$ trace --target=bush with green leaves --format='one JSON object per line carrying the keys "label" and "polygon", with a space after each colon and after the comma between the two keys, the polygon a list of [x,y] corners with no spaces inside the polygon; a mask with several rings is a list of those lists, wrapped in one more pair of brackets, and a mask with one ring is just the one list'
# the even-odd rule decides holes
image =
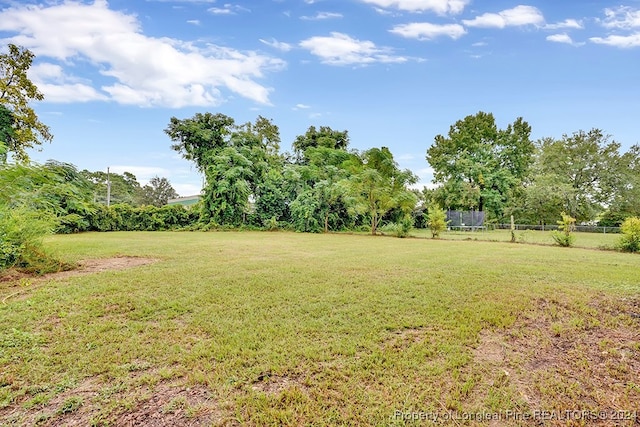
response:
{"label": "bush with green leaves", "polygon": [[435,204],[433,204],[428,207],[428,219],[427,223],[432,235],[432,238],[438,238],[441,232],[447,229],[447,223],[445,211]]}
{"label": "bush with green leaves", "polygon": [[44,236],[51,233],[55,223],[52,218],[24,207],[10,208],[5,205],[0,205],[0,271],[14,267],[26,271],[40,274],[68,269],[68,265],[56,259],[44,250],[42,240]]}
{"label": "bush with green leaves", "polygon": [[628,252],[640,252],[640,217],[629,217],[622,222],[621,227],[621,233],[623,234],[617,244],[617,247],[621,250]]}
{"label": "bush with green leaves", "polygon": [[158,208],[150,205],[138,207],[133,207],[127,204],[118,204],[108,207],[101,205],[96,205],[96,209],[87,218],[89,225],[89,230],[96,231],[157,231],[164,230],[183,229],[189,227],[193,228],[198,220],[199,212],[195,209],[189,209],[181,205],[166,205]]}
{"label": "bush with green leaves", "polygon": [[399,232],[397,235],[397,237],[403,238],[408,236],[414,225],[414,220],[412,216],[410,215],[405,215],[399,222]]}
{"label": "bush with green leaves", "polygon": [[555,242],[559,245],[564,247],[568,247],[572,246],[575,240],[575,237],[573,233],[575,230],[575,225],[576,219],[572,217],[564,212],[561,212],[561,220],[557,221],[558,225],[558,230],[552,231],[552,236]]}
{"label": "bush with green leaves", "polygon": [[54,231],[69,232],[76,229],[86,229],[88,224],[82,217],[87,212],[86,207],[87,194],[82,180],[73,166],[62,163],[50,161],[43,165],[17,164],[5,164],[0,166],[0,245],[0,270],[14,267],[33,272],[43,273],[65,269],[69,266],[57,260],[43,249],[42,238]]}
{"label": "bush with green leaves", "polygon": [[410,232],[413,227],[413,218],[409,215],[404,217],[400,220],[396,222],[389,223],[379,229],[385,234],[391,234],[399,238],[404,238],[408,237]]}

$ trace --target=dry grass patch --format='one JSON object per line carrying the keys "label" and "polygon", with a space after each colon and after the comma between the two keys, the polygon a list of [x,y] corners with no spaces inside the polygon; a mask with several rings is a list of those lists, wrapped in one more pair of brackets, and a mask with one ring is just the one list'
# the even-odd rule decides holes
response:
{"label": "dry grass patch", "polygon": [[[513,326],[504,330],[482,331],[479,344],[473,351],[474,362],[483,367],[493,381],[486,382],[480,389],[485,400],[484,406],[496,406],[490,401],[500,394],[506,396],[515,392],[514,401],[521,401],[522,405],[513,409],[526,412],[547,411],[563,414],[567,411],[605,411],[606,420],[589,420],[588,425],[613,425],[628,426],[637,425],[633,412],[638,410],[640,402],[640,382],[637,377],[640,370],[640,321],[635,316],[639,306],[638,298],[617,299],[600,295],[585,305],[558,299],[539,298],[532,303],[533,308],[518,318]],[[545,425],[583,425],[584,419],[546,420]],[[629,411],[628,419],[615,420],[612,414],[623,413]]]}
{"label": "dry grass patch", "polygon": [[159,384],[149,391],[149,397],[138,402],[134,408],[119,415],[113,424],[117,426],[143,426],[154,427],[177,426],[187,426],[192,427],[209,426],[220,423],[221,417],[217,403],[207,388],[202,386],[191,387],[163,382]]}
{"label": "dry grass patch", "polygon": [[300,378],[293,377],[285,375],[273,375],[270,373],[265,373],[260,375],[250,388],[254,391],[272,395],[278,395],[286,390],[296,388],[307,393],[308,388]]}
{"label": "dry grass patch", "polygon": [[49,399],[43,397],[41,403],[33,404],[26,402],[16,403],[0,410],[1,425],[58,427],[63,426],[152,426],[209,426],[220,423],[221,417],[218,405],[207,388],[203,386],[186,386],[179,382],[160,381],[155,384],[140,386],[133,389],[123,384],[109,385],[101,382],[96,378],[88,378],[78,385],[61,392]]}

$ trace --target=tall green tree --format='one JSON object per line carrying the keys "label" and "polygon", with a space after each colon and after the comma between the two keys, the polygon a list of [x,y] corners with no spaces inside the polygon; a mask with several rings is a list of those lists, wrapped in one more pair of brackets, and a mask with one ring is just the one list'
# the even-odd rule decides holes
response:
{"label": "tall green tree", "polygon": [[172,186],[167,178],[155,176],[150,179],[148,184],[142,187],[142,204],[160,207],[166,205],[169,199],[177,198],[178,194]]}
{"label": "tall green tree", "polygon": [[203,172],[210,161],[211,154],[228,146],[230,137],[235,127],[235,123],[234,119],[223,114],[213,114],[208,113],[196,113],[192,118],[182,119],[172,117],[168,126],[164,131],[171,139],[174,143],[171,148],[180,153],[186,159],[194,162],[198,170]]}
{"label": "tall green tree", "polygon": [[310,148],[316,148],[320,147],[332,149],[347,150],[350,141],[347,130],[341,131],[334,130],[330,127],[326,126],[322,126],[318,129],[314,126],[310,126],[304,135],[298,135],[292,145],[294,150],[296,163],[308,164],[308,158],[305,152]]}
{"label": "tall green tree", "polygon": [[444,194],[439,197],[446,207],[453,208],[487,210],[497,219],[503,216],[505,207],[515,188],[521,185],[533,161],[534,145],[530,140],[531,127],[522,118],[518,118],[505,129],[498,129],[494,116],[490,113],[480,112],[475,115],[470,115],[452,125],[447,136],[437,135],[433,144],[427,151],[426,159],[434,170],[434,183],[443,185]]}
{"label": "tall green tree", "polygon": [[3,141],[7,151],[13,154],[18,161],[28,161],[27,149],[31,148],[35,145],[40,145],[44,142],[50,142],[53,137],[48,127],[39,120],[34,110],[29,104],[32,100],[39,101],[43,100],[44,96],[27,76],[27,71],[31,66],[35,55],[27,49],[9,43],[7,53],[0,54],[0,105],[10,112],[12,129],[12,134],[8,141]]}
{"label": "tall green tree", "polygon": [[387,147],[369,149],[362,153],[360,165],[353,163],[352,172],[348,178],[343,182],[349,195],[348,201],[351,209],[360,214],[368,215],[371,233],[375,235],[382,220],[387,213],[393,209],[398,209],[407,216],[416,208],[417,197],[407,186],[417,182],[417,178],[410,170],[400,170],[391,153]]}
{"label": "tall green tree", "polygon": [[629,176],[630,158],[622,157],[619,151],[620,145],[599,129],[592,129],[587,132],[581,130],[569,135],[563,135],[561,139],[545,138],[537,143],[538,152],[535,170],[537,176],[546,176],[547,180],[572,189],[570,194],[571,200],[567,200],[564,211],[579,221],[585,221],[592,220],[607,206],[611,205],[628,183]]}
{"label": "tall green tree", "polygon": [[521,195],[513,204],[513,213],[519,223],[534,224],[539,224],[543,227],[548,224],[555,225],[558,217],[560,217],[562,212],[576,212],[578,208],[577,204],[576,190],[569,184],[559,179],[556,175],[550,174],[535,174],[532,178],[531,182],[528,182]]}
{"label": "tall green tree", "polygon": [[640,217],[640,145],[636,144],[628,151],[621,156],[619,166],[622,184],[618,188],[610,203],[606,212],[601,219],[601,223],[608,225],[620,225],[626,218],[633,217]]}
{"label": "tall green tree", "polygon": [[280,144],[281,140],[278,126],[273,123],[273,121],[262,116],[259,116],[254,123],[249,122],[244,125],[247,132],[248,132],[256,136],[261,146],[262,146],[269,156],[276,157],[280,157]]}
{"label": "tall green tree", "polygon": [[[165,131],[173,141],[172,149],[181,153],[183,157],[194,162],[199,171],[204,174],[205,181],[201,217],[203,221],[226,225],[237,226],[245,222],[248,214],[255,215],[266,221],[265,212],[255,213],[253,202],[262,197],[267,197],[264,188],[265,181],[273,184],[274,175],[268,175],[271,170],[281,170],[285,161],[278,152],[280,140],[278,127],[260,115],[255,122],[236,125],[234,119],[223,114],[199,113],[193,117],[181,120],[173,117]],[[267,199],[260,201],[259,206],[266,207]]]}
{"label": "tall green tree", "polygon": [[347,215],[344,203],[345,189],[341,183],[343,179],[347,178],[349,173],[346,166],[355,160],[355,154],[348,152],[343,149],[324,147],[309,147],[305,152],[309,163],[302,167],[307,175],[312,194],[316,197],[319,218],[324,232],[328,232],[330,228],[330,222],[336,225],[344,225],[349,222],[346,218],[339,218],[340,214]]}
{"label": "tall green tree", "polygon": [[243,222],[249,206],[249,197],[251,193],[251,184],[253,177],[252,162],[235,147],[231,146],[211,154],[210,162],[205,169],[206,185],[203,197],[203,210],[200,218],[207,222],[212,221],[220,225],[240,226]]}
{"label": "tall green tree", "polygon": [[274,168],[268,171],[257,188],[255,199],[255,214],[258,225],[263,226],[267,226],[273,221],[288,221],[289,207],[291,201],[287,189],[287,184],[282,169]]}

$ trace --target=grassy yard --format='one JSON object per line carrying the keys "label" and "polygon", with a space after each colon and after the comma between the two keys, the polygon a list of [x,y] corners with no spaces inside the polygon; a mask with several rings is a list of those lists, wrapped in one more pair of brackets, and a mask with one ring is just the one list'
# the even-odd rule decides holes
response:
{"label": "grassy yard", "polygon": [[633,413],[640,405],[640,256],[616,252],[480,241],[410,239],[334,234],[325,235],[257,232],[133,232],[53,236],[45,245],[70,261],[105,259],[148,258],[151,263],[134,267],[0,282],[0,425],[256,425],[433,425],[432,418],[445,425],[538,425],[547,417],[546,425],[583,425],[597,414],[603,425],[634,425]]}

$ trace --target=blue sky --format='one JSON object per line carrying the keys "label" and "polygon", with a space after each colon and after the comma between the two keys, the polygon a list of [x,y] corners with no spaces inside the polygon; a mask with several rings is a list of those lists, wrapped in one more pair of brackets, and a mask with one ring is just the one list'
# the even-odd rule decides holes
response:
{"label": "blue sky", "polygon": [[639,141],[640,93],[640,0],[493,0],[266,0],[244,1],[206,0],[16,1],[0,0],[0,37],[5,50],[7,42],[25,46],[37,55],[29,75],[45,95],[45,101],[35,105],[39,117],[54,132],[53,142],[29,153],[37,163],[52,159],[73,163],[81,169],[133,172],[143,184],[154,175],[167,177],[181,195],[198,194],[202,182],[192,165],[170,149],[171,142],[163,132],[172,116],[186,118],[205,111],[230,115],[240,124],[261,115],[271,119],[280,127],[283,150],[290,150],[292,140],[312,125],[349,131],[352,149],[389,146],[400,166],[414,170],[423,186],[432,180],[425,153],[437,134],[446,134],[454,121],[479,111],[492,112],[501,128],[521,116],[533,127],[532,138],[555,137],[596,127],[604,130],[626,149]]}

